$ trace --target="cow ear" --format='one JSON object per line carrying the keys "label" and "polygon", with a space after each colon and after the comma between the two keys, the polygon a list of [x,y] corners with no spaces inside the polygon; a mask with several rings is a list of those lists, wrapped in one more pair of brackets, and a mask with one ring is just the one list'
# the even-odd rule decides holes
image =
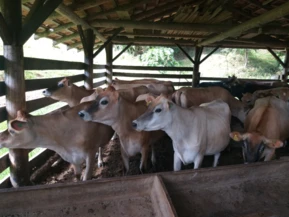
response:
{"label": "cow ear", "polygon": [[110,84],[106,90],[107,91],[109,91],[114,92],[115,90],[116,89],[112,86]]}
{"label": "cow ear", "polygon": [[9,131],[11,131],[11,130],[17,133],[20,133],[23,129],[27,127],[27,122],[21,121],[15,119],[15,120],[10,121],[9,124]]}
{"label": "cow ear", "polygon": [[284,143],[282,141],[278,140],[273,140],[264,138],[263,140],[265,145],[268,147],[273,149],[280,148],[284,146]]}
{"label": "cow ear", "polygon": [[239,142],[239,141],[243,140],[243,138],[242,134],[239,133],[239,132],[233,131],[235,132],[232,132],[229,134],[231,138],[235,141]]}
{"label": "cow ear", "polygon": [[146,99],[147,106],[153,101],[156,99],[151,95],[148,95]]}
{"label": "cow ear", "polygon": [[22,110],[18,110],[17,112],[17,116],[16,119],[22,121],[26,121],[28,116],[30,115],[26,112]]}

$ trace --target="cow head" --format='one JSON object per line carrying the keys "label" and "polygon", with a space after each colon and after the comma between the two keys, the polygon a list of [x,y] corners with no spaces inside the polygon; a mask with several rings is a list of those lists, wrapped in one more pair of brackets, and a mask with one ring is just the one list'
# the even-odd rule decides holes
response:
{"label": "cow head", "polygon": [[85,121],[89,121],[98,122],[108,125],[112,125],[113,124],[113,120],[117,117],[118,109],[119,93],[111,86],[109,86],[106,90],[99,93],[95,100],[94,101],[89,108],[83,110],[78,113],[81,118]]}
{"label": "cow head", "polygon": [[173,102],[168,99],[163,95],[158,96],[160,97],[155,98],[152,96],[148,96],[146,100],[148,107],[147,111],[142,115],[138,118],[132,122],[132,126],[138,131],[142,131],[143,130],[147,131],[151,131],[163,129],[168,125],[169,120],[171,120],[171,110],[175,105]]}
{"label": "cow head", "polygon": [[53,99],[61,101],[65,101],[66,97],[71,95],[72,91],[72,86],[69,80],[70,79],[64,78],[55,85],[43,91],[43,95],[47,97],[49,97]]}
{"label": "cow head", "polygon": [[28,118],[26,113],[22,111],[18,111],[17,114],[17,118],[13,120],[9,121],[8,128],[8,129],[0,134],[0,148],[6,147],[7,148],[33,148],[28,145],[32,144],[33,139],[34,141],[34,136],[31,130],[30,131],[30,126],[31,124]]}
{"label": "cow head", "polygon": [[279,140],[275,140],[269,139],[256,132],[246,133],[242,134],[238,132],[232,132],[231,131],[230,136],[233,140],[241,143],[242,145],[244,162],[247,163],[251,163],[259,161],[263,156],[263,151],[264,153],[265,148],[275,149],[278,148],[283,147],[283,143]]}

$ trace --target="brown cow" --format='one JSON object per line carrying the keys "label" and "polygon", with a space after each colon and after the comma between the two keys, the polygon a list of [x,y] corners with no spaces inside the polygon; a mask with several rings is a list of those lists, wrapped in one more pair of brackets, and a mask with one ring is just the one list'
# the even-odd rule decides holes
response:
{"label": "brown cow", "polygon": [[250,163],[258,161],[265,156],[265,161],[269,161],[274,157],[275,149],[283,146],[283,143],[281,142],[289,138],[289,114],[288,105],[282,100],[275,97],[265,97],[257,100],[252,110],[251,109],[246,118],[244,125],[246,133],[232,132],[230,135],[233,140],[242,142],[243,154],[245,164],[246,163]]}
{"label": "brown cow", "polygon": [[[152,145],[160,139],[165,134],[161,131],[145,132],[138,132],[133,129],[131,122],[140,115],[145,112],[147,107],[145,102],[140,102],[134,103],[130,102],[122,97],[114,88],[110,86],[103,92],[99,94],[92,105],[87,109],[82,110],[78,113],[83,120],[88,121],[99,122],[111,126],[119,136],[120,141],[121,145],[121,152],[124,165],[127,173],[129,169],[129,157],[133,156],[141,152],[141,157],[140,170],[146,169],[147,165],[147,161],[149,149]],[[155,164],[154,150],[152,148],[152,163]]]}
{"label": "brown cow", "polygon": [[174,92],[174,87],[171,81],[162,81],[155,79],[145,79],[126,81],[128,80],[120,80],[116,78],[117,79],[113,80],[112,85],[116,90],[123,89],[131,88],[141,86],[146,86],[149,90],[149,92],[157,95],[164,94],[170,94]]}
{"label": "brown cow", "polygon": [[99,123],[85,122],[78,116],[78,111],[89,107],[92,103],[84,103],[62,112],[38,116],[27,115],[23,112],[19,111],[16,119],[10,121],[8,129],[0,134],[0,148],[4,147],[9,148],[19,148],[28,149],[40,147],[50,149],[54,151],[58,154],[65,160],[69,162],[73,165],[75,174],[79,178],[81,174],[81,165],[85,160],[86,164],[86,167],[83,180],[91,179],[95,159],[95,155],[98,148],[108,143],[113,133],[111,127]]}
{"label": "brown cow", "polygon": [[215,87],[199,88],[183,87],[178,90],[173,94],[172,99],[176,104],[181,106],[185,108],[189,108],[192,106],[197,106],[203,103],[211,102],[212,101],[217,99],[221,99],[222,100],[228,104],[231,110],[231,114],[235,117],[236,117],[242,122],[246,121],[245,120],[246,114],[246,109],[241,101],[240,101],[236,99],[225,89],[221,87],[217,87],[213,86]]}
{"label": "brown cow", "polygon": [[82,98],[90,95],[95,91],[93,90],[87,90],[83,88],[70,83],[69,79],[65,78],[64,78],[56,85],[43,91],[44,96],[49,97],[56,100],[68,103],[69,106],[71,107],[75,106],[79,104]]}

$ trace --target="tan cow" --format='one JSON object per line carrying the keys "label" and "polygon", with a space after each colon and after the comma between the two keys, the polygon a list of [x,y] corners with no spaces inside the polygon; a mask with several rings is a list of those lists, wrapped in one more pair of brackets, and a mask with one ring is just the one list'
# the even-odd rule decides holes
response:
{"label": "tan cow", "polygon": [[51,149],[61,156],[64,160],[69,162],[73,165],[75,174],[79,178],[81,174],[81,166],[84,161],[86,163],[86,167],[83,180],[91,179],[95,158],[95,154],[99,147],[108,143],[113,133],[111,127],[99,123],[85,122],[78,116],[78,111],[89,107],[92,103],[84,103],[71,108],[65,111],[39,116],[26,116],[23,112],[19,111],[16,119],[10,121],[8,129],[0,134],[0,148],[4,147],[9,148],[17,148],[30,149],[39,147]]}
{"label": "tan cow", "polygon": [[235,98],[225,89],[221,87],[217,87],[213,86],[215,87],[197,88],[185,87],[181,88],[174,93],[172,97],[172,99],[176,104],[182,106],[180,107],[188,108],[192,106],[197,106],[203,103],[211,102],[212,101],[217,99],[221,99],[222,100],[228,104],[231,110],[231,112],[233,116],[238,118],[241,122],[245,122],[246,112],[247,108],[245,107],[243,103]]}
{"label": "tan cow", "polygon": [[68,103],[69,106],[71,107],[75,106],[79,104],[82,98],[90,95],[95,92],[93,91],[95,90],[86,90],[85,88],[79,87],[75,85],[70,83],[69,79],[65,78],[64,78],[56,85],[43,91],[44,96],[49,97],[56,100]]}
{"label": "tan cow", "polygon": [[[147,132],[138,132],[133,129],[131,122],[145,111],[147,107],[145,102],[140,102],[134,103],[130,102],[121,96],[114,88],[110,86],[103,92],[98,95],[93,104],[90,108],[80,111],[79,114],[82,119],[86,121],[90,121],[102,123],[111,126],[119,136],[120,141],[121,145],[121,153],[126,172],[128,172],[129,168],[129,157],[133,156],[141,152],[141,157],[140,170],[146,169],[147,165],[147,160],[148,156],[149,148],[159,140],[165,134],[161,131]],[[152,148],[152,155],[151,159],[153,164],[155,164],[154,150]]]}
{"label": "tan cow", "polygon": [[149,92],[157,95],[164,94],[170,94],[174,92],[174,87],[171,81],[162,81],[155,79],[145,79],[126,81],[128,80],[120,80],[116,78],[117,79],[113,80],[112,85],[116,90],[123,89],[131,88],[141,86],[146,86],[149,90]]}
{"label": "tan cow", "polygon": [[283,146],[282,140],[283,141],[289,138],[289,112],[287,103],[282,100],[275,97],[267,97],[265,98],[257,99],[253,108],[248,114],[244,125],[245,129],[245,133],[233,132],[230,135],[233,140],[237,141],[242,142],[243,154],[245,164],[246,163],[250,163],[258,161],[264,157],[266,162],[272,159],[275,153],[275,149]]}
{"label": "tan cow", "polygon": [[186,164],[194,162],[194,168],[196,169],[201,166],[204,155],[214,155],[214,161],[213,166],[216,167],[220,156],[220,152],[224,150],[228,144],[230,139],[228,134],[230,131],[230,121],[231,115],[230,110],[227,104],[221,100],[216,100],[212,102],[203,104],[198,107],[192,107],[189,109],[180,107],[162,95],[155,99],[152,97],[148,97],[147,101],[150,102],[149,106],[146,112],[135,120],[132,122],[135,129],[139,131],[163,130],[169,135],[173,142],[174,154],[174,171],[177,171],[181,169],[181,163]]}

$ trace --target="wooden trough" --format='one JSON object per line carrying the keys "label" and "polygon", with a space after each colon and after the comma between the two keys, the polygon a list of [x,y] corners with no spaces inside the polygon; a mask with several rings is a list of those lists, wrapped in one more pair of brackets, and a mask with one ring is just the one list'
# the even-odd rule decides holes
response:
{"label": "wooden trough", "polygon": [[228,166],[215,169],[208,169],[190,170],[179,172],[171,172],[148,175],[135,176],[102,180],[97,180],[78,183],[45,186],[25,187],[17,189],[6,189],[0,191],[0,216],[117,216],[164,216],[168,217],[172,216],[215,217],[289,217],[289,182],[288,178],[289,164],[289,158],[270,162],[247,165]]}

